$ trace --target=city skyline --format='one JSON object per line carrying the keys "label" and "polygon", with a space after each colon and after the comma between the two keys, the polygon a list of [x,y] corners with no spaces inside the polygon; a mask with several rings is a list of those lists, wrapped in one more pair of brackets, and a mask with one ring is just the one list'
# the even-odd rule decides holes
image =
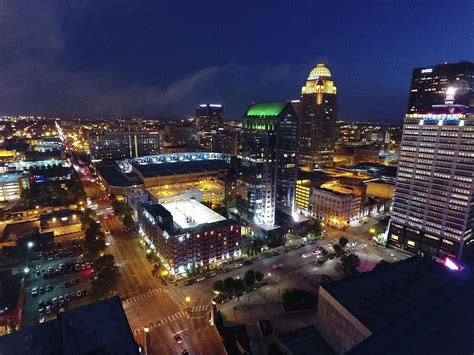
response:
{"label": "city skyline", "polygon": [[[460,0],[457,7],[442,3],[433,8],[420,1],[406,8],[394,2],[364,8],[354,4],[320,4],[300,3],[301,11],[293,12],[278,29],[269,30],[268,21],[286,15],[286,6],[278,3],[269,8],[263,4],[252,6],[252,15],[247,17],[248,7],[230,10],[220,5],[209,7],[206,12],[196,16],[202,5],[190,5],[184,9],[134,2],[123,2],[114,7],[106,2],[90,4],[62,5],[58,2],[25,6],[19,3],[4,5],[0,33],[5,40],[1,46],[5,54],[1,61],[0,80],[3,84],[0,96],[1,114],[29,114],[67,116],[136,116],[155,117],[192,115],[197,104],[204,102],[222,103],[226,108],[226,118],[240,119],[250,102],[283,101],[297,98],[309,70],[322,61],[331,68],[334,78],[339,84],[339,118],[351,121],[363,120],[401,122],[407,102],[411,70],[415,67],[470,59],[471,50],[462,39],[473,30],[469,25],[470,3]],[[430,22],[412,32],[419,20],[418,14],[423,14],[424,20]],[[30,18],[19,28],[15,23],[15,18]],[[287,55],[277,50],[283,41],[288,48]],[[325,14],[316,21],[313,14]],[[177,23],[170,37],[170,25]],[[437,13],[443,13],[441,24]],[[197,37],[196,25],[202,34]]]}

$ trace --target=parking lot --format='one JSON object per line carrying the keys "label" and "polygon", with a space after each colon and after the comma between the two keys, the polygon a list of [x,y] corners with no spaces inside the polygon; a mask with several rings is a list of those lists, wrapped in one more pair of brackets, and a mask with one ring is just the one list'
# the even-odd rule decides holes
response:
{"label": "parking lot", "polygon": [[80,306],[87,303],[87,297],[90,287],[90,279],[94,274],[94,269],[92,264],[83,257],[81,249],[77,247],[73,248],[71,244],[69,247],[53,249],[48,253],[43,253],[40,258],[30,262],[29,267],[29,281],[26,290],[26,299],[25,312],[23,320],[25,325],[30,325],[48,320],[56,317],[58,313]]}

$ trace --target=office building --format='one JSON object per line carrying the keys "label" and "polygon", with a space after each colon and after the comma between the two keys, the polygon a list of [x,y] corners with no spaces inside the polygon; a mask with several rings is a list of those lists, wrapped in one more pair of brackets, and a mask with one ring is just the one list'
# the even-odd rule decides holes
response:
{"label": "office building", "polygon": [[297,150],[297,116],[292,104],[288,103],[263,103],[250,106],[243,118],[243,128],[239,156],[241,163],[241,180],[246,190],[241,210],[244,219],[258,225],[273,226],[275,222],[275,210],[277,205],[283,210],[293,212],[294,197],[297,172],[296,154]]}
{"label": "office building", "polygon": [[[11,269],[0,271],[0,336],[2,336],[17,331],[21,329],[26,297],[25,292],[25,281],[23,277],[24,275],[20,273],[12,273]],[[0,346],[3,354],[3,349],[0,342]]]}
{"label": "office building", "polygon": [[173,275],[183,275],[187,272],[198,269],[213,269],[228,260],[232,260],[241,255],[240,246],[240,227],[238,223],[222,216],[200,203],[194,199],[188,199],[160,204],[150,203],[139,204],[138,219],[140,233],[145,239],[150,247],[158,256]]}
{"label": "office building", "polygon": [[197,126],[200,131],[216,131],[223,126],[224,109],[222,105],[218,104],[200,104],[196,109],[196,114]]}
{"label": "office building", "polygon": [[389,245],[414,253],[433,255],[440,257],[448,255],[461,259],[474,245],[472,232],[474,217],[474,116],[469,107],[453,103],[457,100],[455,88],[448,88],[445,95],[440,93],[439,96],[445,96],[445,105],[433,105],[429,112],[409,113],[405,117],[398,170],[388,242]]}
{"label": "office building", "polygon": [[[316,324],[319,331],[337,354],[470,354],[474,349],[472,339],[472,315],[471,308],[473,285],[472,278],[467,270],[455,271],[442,264],[418,257],[414,257],[362,274],[358,277],[349,278],[319,287]],[[452,261],[445,261],[446,265],[456,268]]]}
{"label": "office building", "polygon": [[14,201],[19,199],[22,191],[29,186],[28,181],[27,175],[22,173],[1,173],[0,178],[0,202]]}
{"label": "office building", "polygon": [[91,134],[89,137],[89,144],[91,160],[95,161],[108,160],[131,158],[155,154],[159,154],[162,143],[162,134],[158,132],[106,132],[101,134]]}
{"label": "office building", "polygon": [[409,100],[407,113],[429,113],[434,105],[443,104],[448,86],[456,89],[456,103],[467,106],[474,107],[474,63],[468,62],[460,62],[458,63],[446,63],[428,67],[417,68],[413,69]]}
{"label": "office building", "polygon": [[332,166],[332,161],[335,144],[337,140],[337,126],[336,122],[337,114],[337,101],[336,88],[329,69],[323,64],[318,64],[310,73],[306,82],[306,85],[302,87],[300,101],[294,104],[298,108],[299,126],[299,147],[298,160],[301,165],[314,166]]}

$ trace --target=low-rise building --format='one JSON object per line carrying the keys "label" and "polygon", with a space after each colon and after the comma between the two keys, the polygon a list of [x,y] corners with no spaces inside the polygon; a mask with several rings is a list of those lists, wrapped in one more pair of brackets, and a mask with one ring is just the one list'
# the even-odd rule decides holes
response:
{"label": "low-rise building", "polygon": [[[319,287],[319,291],[316,322],[318,330],[337,354],[349,353],[354,354],[471,354],[474,349],[472,337],[472,293],[474,286],[469,270],[459,271],[450,270],[438,263],[417,257],[413,257],[385,267],[328,285]],[[446,341],[446,339],[455,339],[455,341]]]}
{"label": "low-rise building", "polygon": [[26,188],[28,188],[28,179],[26,174],[20,173],[6,173],[0,175],[0,202],[5,202],[17,200],[19,199],[22,191]]}
{"label": "low-rise building", "polygon": [[[0,336],[17,331],[21,328],[23,312],[25,301],[25,288],[23,274],[19,273],[13,274],[11,269],[0,272]],[[3,354],[4,352],[0,342],[0,348]]]}
{"label": "low-rise building", "polygon": [[195,200],[191,199],[160,204],[152,203],[139,204],[138,221],[141,235],[145,238],[151,249],[155,251],[172,274],[176,276],[197,269],[212,269],[224,262],[240,256],[240,225],[236,222],[222,216]]}

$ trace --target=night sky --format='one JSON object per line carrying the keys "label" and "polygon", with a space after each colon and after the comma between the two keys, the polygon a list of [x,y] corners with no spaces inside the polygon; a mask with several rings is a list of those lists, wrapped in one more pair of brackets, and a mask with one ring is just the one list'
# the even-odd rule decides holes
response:
{"label": "night sky", "polygon": [[332,72],[339,94],[339,118],[350,120],[363,119],[400,122],[406,108],[412,67],[432,65],[446,61],[474,60],[474,2],[470,0],[383,0],[237,1],[206,1],[58,0],[1,1],[0,6],[0,114],[34,114],[79,116],[124,115],[156,117],[193,114],[198,103],[223,103],[228,119],[240,118],[250,101],[275,101],[297,98],[309,72],[317,63],[324,62]]}

